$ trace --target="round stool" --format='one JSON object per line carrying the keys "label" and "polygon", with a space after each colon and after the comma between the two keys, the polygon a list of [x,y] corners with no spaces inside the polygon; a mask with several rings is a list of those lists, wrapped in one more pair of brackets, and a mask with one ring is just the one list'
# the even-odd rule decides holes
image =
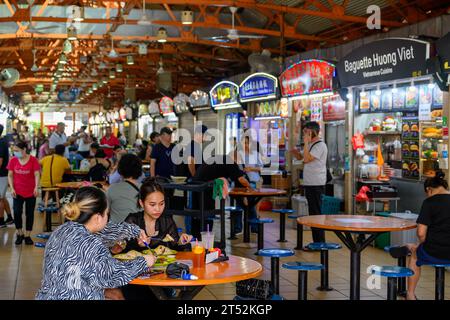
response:
{"label": "round stool", "polygon": [[387,277],[388,279],[387,300],[397,300],[397,278],[403,278],[412,276],[415,273],[411,269],[403,267],[393,266],[376,266],[372,268],[372,273],[383,277]]}
{"label": "round stool", "polygon": [[[58,212],[59,208],[59,191],[60,189],[55,187],[52,187],[48,188],[41,188],[44,193],[44,211],[46,215],[45,231],[47,232],[51,232],[52,222],[52,213]],[[49,208],[48,203],[49,197],[53,194],[56,200],[56,207],[50,207]],[[61,224],[63,222],[62,218],[61,220]]]}
{"label": "round stool", "polygon": [[437,300],[441,301],[445,300],[445,270],[446,268],[450,268],[450,264],[424,264],[430,266],[435,267],[435,300]]}
{"label": "round stool", "polygon": [[287,242],[287,240],[285,238],[285,225],[286,215],[294,213],[294,210],[290,209],[272,209],[272,212],[279,213],[280,213],[280,225],[279,223],[280,231],[280,239],[276,241],[278,242]]}
{"label": "round stool", "polygon": [[[398,278],[397,289],[397,293],[399,296],[406,297],[406,278]],[[397,260],[397,266],[402,267],[406,267],[406,256],[402,257],[399,257]],[[384,246],[384,251],[389,253],[391,248],[400,247],[398,246],[386,246],[385,248]]]}
{"label": "round stool", "polygon": [[271,281],[273,285],[275,295],[279,295],[279,258],[291,256],[296,253],[291,249],[269,248],[271,249],[263,249],[258,251],[259,256],[267,257],[271,257]]}
{"label": "round stool", "polygon": [[236,240],[237,238],[235,232],[235,219],[234,219],[236,215],[240,215],[240,216],[242,220],[243,209],[239,207],[231,206],[226,206],[224,210],[225,210],[226,213],[228,211],[230,215],[230,235],[228,239],[231,240]]}
{"label": "round stool", "polygon": [[323,270],[323,266],[322,264],[307,262],[290,262],[282,264],[282,267],[286,269],[293,270],[298,270],[298,300],[307,300],[307,272],[315,270]]}
{"label": "round stool", "polygon": [[256,224],[258,227],[257,238],[258,236],[257,245],[257,251],[254,255],[258,255],[259,250],[260,250],[264,248],[264,224],[267,223],[273,223],[274,221],[273,219],[267,218],[258,218],[254,219],[250,219],[249,222],[251,224]]}
{"label": "round stool", "polygon": [[334,289],[331,287],[329,287],[329,279],[328,275],[329,267],[328,250],[335,250],[340,249],[343,247],[336,243],[315,242],[317,243],[311,243],[307,245],[307,248],[314,251],[320,251],[321,255],[321,264],[325,267],[321,271],[321,285],[316,290],[323,291],[331,291]]}

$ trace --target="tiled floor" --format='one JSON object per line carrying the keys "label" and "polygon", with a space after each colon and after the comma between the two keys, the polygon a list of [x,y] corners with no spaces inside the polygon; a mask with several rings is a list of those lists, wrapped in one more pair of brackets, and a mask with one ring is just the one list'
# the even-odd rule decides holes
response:
{"label": "tiled floor", "polygon": [[[19,246],[14,245],[15,235],[13,225],[5,229],[0,229],[0,299],[33,299],[41,281],[43,249],[32,246],[23,245]],[[308,272],[308,299],[315,300],[344,300],[349,298],[349,265],[350,259],[348,249],[344,247],[340,250],[334,250],[329,253],[330,274],[329,272],[330,284],[335,290],[328,292],[321,292],[314,289],[320,284],[320,272]],[[362,254],[361,277],[361,300],[381,300],[386,298],[386,280],[382,279],[380,289],[368,289],[367,280],[370,275],[365,271],[371,264],[386,265],[395,265],[396,261],[383,251],[369,246]],[[291,228],[291,224],[287,223],[286,236],[289,242],[281,244],[277,242],[279,229],[278,218],[271,213],[263,213],[262,216],[274,218],[275,223],[265,225],[265,247],[280,247],[291,248],[295,247],[296,231]],[[235,287],[232,283],[205,287],[194,299],[198,300],[232,299],[235,295]],[[260,262],[265,269],[261,278],[270,279],[270,259],[254,256],[255,248],[250,249],[233,247],[233,245],[241,243],[242,235],[238,235],[239,240],[227,241],[228,251],[235,255],[245,256]],[[288,299],[297,299],[297,272],[280,268],[280,287],[281,295]],[[422,277],[417,290],[418,299],[434,299],[434,268],[424,267],[422,273]],[[319,253],[297,251],[295,256],[281,259],[281,263],[287,261],[320,261]],[[43,231],[43,216],[37,212],[33,235]],[[450,276],[447,272],[446,287],[446,299],[450,299]],[[340,243],[336,236],[332,233],[327,233],[327,241]],[[305,244],[311,241],[311,231],[304,231]],[[256,235],[252,235],[252,242],[256,244]],[[227,221],[227,235],[228,233],[228,219]],[[34,241],[41,241],[35,237]],[[215,228],[216,232],[220,228]]]}

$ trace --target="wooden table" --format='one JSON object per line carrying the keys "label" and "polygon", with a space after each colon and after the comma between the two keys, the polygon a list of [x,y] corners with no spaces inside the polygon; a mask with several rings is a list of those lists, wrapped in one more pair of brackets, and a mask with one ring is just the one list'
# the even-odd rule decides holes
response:
{"label": "wooden table", "polygon": [[[87,182],[82,181],[80,182],[63,182],[56,184],[56,188],[57,187],[65,189],[78,189],[82,187],[87,186],[86,183]],[[89,182],[89,183],[92,187],[95,184],[100,184],[105,185],[105,182],[103,181]]]}
{"label": "wooden table", "polygon": [[[235,282],[260,276],[263,270],[262,266],[259,262],[246,258],[232,255],[228,255],[229,260],[224,262],[206,264],[204,268],[191,268],[190,273],[197,276],[199,280],[190,280],[174,279],[168,278],[166,274],[158,274],[145,279],[135,279],[129,284],[140,285],[147,285],[159,299],[163,300],[172,299],[191,299],[207,285],[221,284]],[[173,287],[181,289],[180,295],[174,298],[168,297],[162,287]],[[177,260],[192,260],[193,256],[193,252],[178,252],[176,256]]]}
{"label": "wooden table", "polygon": [[73,170],[68,170],[64,172],[64,174],[71,175],[83,175],[83,176],[88,174],[89,171]]}
{"label": "wooden table", "polygon": [[288,191],[278,189],[266,188],[253,189],[239,188],[232,188],[229,193],[229,197],[246,197],[248,201],[248,206],[245,206],[244,215],[244,243],[250,242],[250,230],[248,221],[249,219],[249,209],[252,207],[257,205],[260,200],[264,197],[273,196],[278,196],[285,195]]}
{"label": "wooden table", "polygon": [[[360,276],[361,252],[382,233],[394,231],[402,231],[416,228],[416,222],[409,220],[390,217],[355,215],[312,215],[298,218],[297,222],[303,225],[316,228],[333,231],[339,238],[351,251],[350,270],[350,300],[360,300]],[[353,236],[357,237],[355,241]]]}

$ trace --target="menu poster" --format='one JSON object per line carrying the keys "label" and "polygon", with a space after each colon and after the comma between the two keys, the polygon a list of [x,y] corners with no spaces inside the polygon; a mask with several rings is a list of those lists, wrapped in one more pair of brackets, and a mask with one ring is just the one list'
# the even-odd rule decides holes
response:
{"label": "menu poster", "polygon": [[406,88],[406,93],[405,100],[406,100],[405,104],[406,108],[413,109],[417,109],[419,105],[419,91],[416,86],[416,88],[412,89],[409,86],[407,90]]}
{"label": "menu poster", "polygon": [[381,107],[383,111],[391,111],[392,109],[392,90],[390,89],[384,89],[386,90],[382,90]]}
{"label": "menu poster", "polygon": [[341,99],[339,95],[334,95],[332,96],[324,97],[323,100],[323,117],[324,121],[331,121],[344,120],[345,118],[345,102]]}
{"label": "menu poster", "polygon": [[435,85],[433,89],[433,100],[432,104],[434,108],[442,107],[443,105],[443,93],[437,85]]}
{"label": "menu poster", "polygon": [[381,95],[377,95],[376,92],[377,91],[371,91],[370,94],[370,108],[371,112],[380,112],[381,108]]}
{"label": "menu poster", "polygon": [[420,105],[427,104],[431,104],[432,102],[432,89],[429,88],[428,85],[422,85],[420,86],[419,95],[419,103]]}
{"label": "menu poster", "polygon": [[400,109],[404,109],[405,105],[405,88],[403,87],[399,88],[397,88],[395,92],[392,92],[392,108],[396,110]]}
{"label": "menu poster", "polygon": [[311,117],[310,121],[315,122],[319,122],[319,124],[322,120],[322,100],[320,99],[316,99],[311,102]]}
{"label": "menu poster", "polygon": [[431,103],[429,104],[420,104],[419,109],[419,121],[429,121],[432,119],[431,112]]}
{"label": "menu poster", "polygon": [[359,111],[362,113],[369,112],[370,110],[370,92],[365,92],[367,93],[363,96],[360,95]]}

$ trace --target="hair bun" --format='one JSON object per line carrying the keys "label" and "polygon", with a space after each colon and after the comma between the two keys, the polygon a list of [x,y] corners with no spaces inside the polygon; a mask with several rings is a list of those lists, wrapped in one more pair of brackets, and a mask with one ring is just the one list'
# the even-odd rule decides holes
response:
{"label": "hair bun", "polygon": [[438,179],[444,179],[445,177],[445,173],[442,171],[438,171],[437,173],[436,171],[435,177]]}
{"label": "hair bun", "polygon": [[81,213],[80,208],[76,202],[72,202],[65,205],[64,206],[61,210],[61,213],[69,220],[73,221],[77,220],[80,216]]}

